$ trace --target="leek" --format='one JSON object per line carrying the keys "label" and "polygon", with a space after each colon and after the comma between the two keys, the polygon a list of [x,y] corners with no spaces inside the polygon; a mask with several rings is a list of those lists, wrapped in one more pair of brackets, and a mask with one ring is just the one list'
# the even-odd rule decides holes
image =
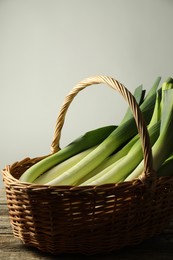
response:
{"label": "leek", "polygon": [[48,182],[61,175],[61,174],[69,169],[76,164],[88,154],[97,147],[92,147],[75,155],[71,157],[59,164],[53,167],[47,171],[45,172],[35,180],[34,179],[33,183],[38,184],[44,184]]}
{"label": "leek", "polygon": [[164,162],[160,167],[157,172],[157,176],[159,177],[164,176],[173,176],[173,154],[171,154]]}
{"label": "leek", "polygon": [[[91,178],[94,180],[95,179],[97,179],[97,174],[104,170],[106,168],[110,166],[114,166],[113,165],[113,164],[122,158],[126,155],[127,155],[130,150],[132,147],[136,142],[139,138],[139,134],[135,135],[130,141],[119,150],[104,160],[103,161],[101,164],[92,171],[82,178],[78,183],[78,185],[82,183]],[[112,167],[108,168],[110,169]]]}
{"label": "leek", "polygon": [[[102,171],[92,178],[81,184],[81,186],[88,185],[98,185],[110,183],[115,183],[119,182],[127,176],[139,163],[142,159],[143,155],[141,145],[141,140],[139,139],[132,147],[128,153],[128,154],[118,161],[106,168]],[[150,138],[151,144],[155,143],[159,135],[160,125],[159,121],[157,123],[150,127],[148,130]]]}
{"label": "leek", "polygon": [[[143,86],[141,85],[137,87],[134,92],[133,95],[134,96],[136,101],[139,104],[137,105],[141,105],[143,103],[145,94],[145,90],[143,90]],[[130,107],[129,107],[126,112],[123,119],[122,118],[121,124],[127,121],[131,118],[133,117]]]}
{"label": "leek", "polygon": [[20,181],[27,182],[31,182],[31,183],[42,174],[51,168],[59,163],[60,163],[74,155],[85,150],[97,145],[103,141],[109,134],[115,130],[117,126],[109,125],[111,126],[107,126],[92,130],[79,137],[72,142],[61,150],[43,159],[28,169],[21,175],[20,180]]}

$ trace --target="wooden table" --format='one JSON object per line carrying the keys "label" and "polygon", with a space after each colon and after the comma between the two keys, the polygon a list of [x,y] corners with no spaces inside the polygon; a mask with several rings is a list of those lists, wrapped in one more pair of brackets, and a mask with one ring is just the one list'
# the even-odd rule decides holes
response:
{"label": "wooden table", "polygon": [[95,259],[104,260],[150,260],[173,260],[173,221],[171,222],[169,227],[160,235],[144,242],[137,246],[123,249],[119,251],[106,255],[85,256],[81,255],[67,255],[63,255],[53,256],[49,254],[41,252],[38,250],[25,245],[17,239],[13,237],[11,226],[9,220],[7,205],[6,204],[5,193],[3,189],[0,189],[0,259],[16,260],[50,259],[69,260],[82,260],[80,259],[89,260],[97,260]]}

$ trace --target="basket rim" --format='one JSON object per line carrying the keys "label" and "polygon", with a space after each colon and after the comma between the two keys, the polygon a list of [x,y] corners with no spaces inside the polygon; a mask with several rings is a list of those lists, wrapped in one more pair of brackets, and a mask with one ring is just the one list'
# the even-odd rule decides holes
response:
{"label": "basket rim", "polygon": [[[19,188],[37,190],[53,190],[57,191],[84,192],[88,192],[90,191],[95,192],[110,191],[116,189],[122,189],[124,186],[124,189],[129,188],[127,189],[132,189],[136,186],[143,189],[147,191],[153,191],[154,193],[154,189],[151,190],[149,186],[148,188],[141,180],[141,179],[137,178],[131,181],[122,182],[118,183],[111,183],[99,185],[76,186],[70,185],[60,185],[52,186],[44,184],[38,184],[26,182],[21,181],[13,175],[13,172],[15,168],[22,168],[22,164],[26,164],[29,162],[33,164],[40,160],[44,157],[33,157],[35,158],[26,157],[26,158],[20,161],[18,161],[10,165],[6,165],[4,169],[1,170],[2,175],[3,177],[3,181],[5,185],[5,187],[9,185],[14,186]],[[166,182],[170,180],[173,180],[173,176],[163,176],[159,177],[156,177],[155,183],[161,181]]]}

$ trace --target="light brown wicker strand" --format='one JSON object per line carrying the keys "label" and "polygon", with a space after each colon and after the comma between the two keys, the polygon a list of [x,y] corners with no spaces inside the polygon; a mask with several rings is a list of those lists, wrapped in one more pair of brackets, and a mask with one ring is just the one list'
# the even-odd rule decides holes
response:
{"label": "light brown wicker strand", "polygon": [[143,118],[142,114],[134,97],[126,87],[118,81],[110,77],[104,76],[96,76],[85,79],[77,84],[70,92],[66,97],[62,106],[59,113],[56,124],[54,133],[54,137],[51,146],[51,152],[54,153],[60,149],[59,144],[61,135],[61,131],[64,124],[65,116],[70,105],[76,95],[82,90],[88,86],[95,84],[105,83],[112,88],[120,93],[128,103],[133,113],[133,114],[141,140],[144,157],[144,172],[141,176],[140,180],[145,183],[146,181],[150,186],[154,181],[156,176],[153,169],[152,158],[152,154],[148,132],[145,124]]}

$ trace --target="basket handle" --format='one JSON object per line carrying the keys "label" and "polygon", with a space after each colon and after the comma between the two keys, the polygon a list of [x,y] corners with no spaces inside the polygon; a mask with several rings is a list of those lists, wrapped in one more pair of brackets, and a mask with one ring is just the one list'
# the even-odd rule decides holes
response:
{"label": "basket handle", "polygon": [[65,98],[64,102],[60,110],[56,123],[55,127],[53,140],[51,146],[51,152],[54,153],[60,149],[59,144],[61,135],[61,131],[64,124],[65,118],[66,113],[71,103],[76,95],[82,90],[88,86],[95,84],[105,83],[112,88],[120,93],[124,98],[127,102],[132,111],[135,120],[139,135],[141,139],[143,152],[144,162],[144,170],[139,178],[144,184],[150,186],[148,187],[154,186],[156,175],[155,171],[153,169],[153,162],[152,153],[148,131],[144,121],[142,113],[134,97],[128,89],[122,84],[118,81],[113,78],[106,76],[96,76],[90,77],[85,79],[72,88],[72,89],[69,93]]}

